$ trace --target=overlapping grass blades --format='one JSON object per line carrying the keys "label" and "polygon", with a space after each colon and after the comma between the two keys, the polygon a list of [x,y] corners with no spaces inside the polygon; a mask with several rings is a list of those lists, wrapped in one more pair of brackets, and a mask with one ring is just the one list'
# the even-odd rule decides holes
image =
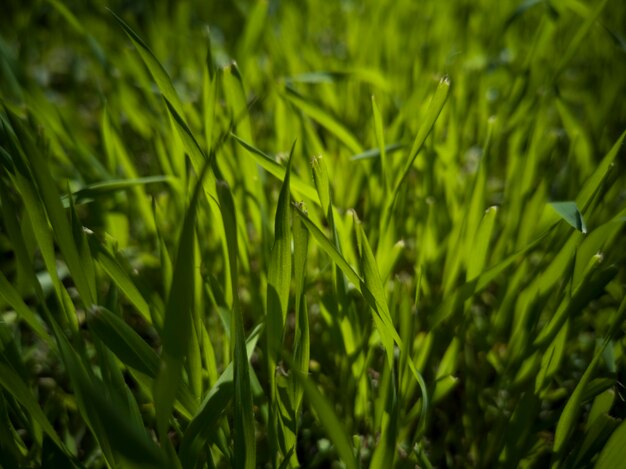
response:
{"label": "overlapping grass blades", "polygon": [[168,425],[174,404],[175,397],[181,381],[184,362],[187,352],[187,341],[192,331],[192,309],[194,305],[194,273],[195,224],[199,197],[203,184],[203,180],[209,170],[209,164],[206,162],[195,186],[179,239],[177,253],[174,267],[172,284],[169,293],[164,318],[162,336],[163,346],[159,374],[155,383],[154,398],[157,414],[157,421],[159,434],[162,441],[166,438]]}
{"label": "overlapping grass blades", "polygon": [[6,467],[328,467],[613,467],[623,459],[624,305],[624,127],[624,5],[606,0],[505,3],[450,1],[238,2],[234,5],[194,0],[158,3],[111,1],[109,12],[95,4],[5,1],[0,21],[0,460]]}
{"label": "overlapping grass blades", "polygon": [[252,405],[252,397],[243,323],[243,318],[240,308],[238,294],[236,290],[238,272],[237,263],[237,227],[235,207],[230,190],[225,183],[221,182],[218,185],[218,195],[229,251],[234,300],[231,323],[231,330],[234,335],[233,345],[234,403],[235,414],[234,439],[234,454],[233,467],[246,469],[255,467],[256,454],[255,429]]}

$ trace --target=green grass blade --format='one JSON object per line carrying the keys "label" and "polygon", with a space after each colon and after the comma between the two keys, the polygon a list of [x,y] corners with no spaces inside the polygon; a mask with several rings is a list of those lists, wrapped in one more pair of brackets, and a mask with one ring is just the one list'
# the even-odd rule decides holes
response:
{"label": "green grass blade", "polygon": [[120,317],[105,308],[100,306],[96,306],[91,309],[88,316],[88,322],[90,329],[107,347],[112,352],[116,355],[121,362],[153,378],[157,377],[159,369],[159,357],[153,349]]}
{"label": "green grass blade", "polygon": [[165,97],[164,101],[171,117],[173,126],[182,142],[186,151],[189,156],[195,170],[200,171],[207,158],[182,116],[179,110]]}
{"label": "green grass blade", "polygon": [[0,270],[0,299],[1,299],[12,307],[18,315],[39,337],[50,345],[51,341],[49,336],[42,323],[39,319],[27,305],[23,300],[19,293],[8,280]]}
{"label": "green grass blade", "polygon": [[267,364],[270,392],[269,400],[270,436],[270,445],[277,447],[280,442],[284,455],[288,452],[293,441],[279,441],[278,435],[286,435],[287,429],[283,428],[282,421],[279,417],[279,411],[277,387],[275,375],[275,370],[283,344],[284,329],[287,312],[292,273],[290,211],[290,172],[295,146],[295,141],[291,148],[287,168],[279,196],[278,204],[275,217],[274,241],[270,254],[268,269],[266,305],[266,342]]}
{"label": "green grass blade", "polygon": [[604,269],[599,268],[600,259],[598,258],[581,285],[577,287],[572,296],[555,314],[551,319],[549,323],[543,327],[535,339],[534,344],[540,346],[547,344],[554,338],[568,318],[573,318],[587,306],[591,301],[599,296],[616,275],[618,271],[615,266],[610,266]]}
{"label": "green grass blade", "polygon": [[301,95],[291,88],[286,88],[283,96],[290,102],[305,114],[316,121],[330,132],[354,154],[359,154],[363,152],[363,149],[351,132],[335,118],[326,111]]}
{"label": "green grass blade", "polygon": [[498,208],[494,206],[489,208],[485,213],[476,233],[474,237],[473,249],[468,253],[467,274],[467,279],[471,281],[483,272],[487,257],[489,247],[495,224],[495,220]]}
{"label": "green grass blade", "polygon": [[344,427],[326,398],[320,392],[314,383],[305,375],[295,372],[294,373],[295,378],[298,379],[303,387],[304,393],[311,408],[315,413],[334,445],[342,461],[348,469],[355,469],[358,467],[353,452],[351,441]]}
{"label": "green grass blade", "polygon": [[584,390],[600,360],[603,354],[597,352],[594,358],[577,384],[566,405],[559,419],[555,433],[553,451],[554,458],[552,467],[559,466],[558,461],[564,458],[563,450],[564,451],[570,435],[574,432],[577,421],[581,411],[582,399]]}
{"label": "green grass blade", "polygon": [[[158,183],[172,183],[174,179],[169,176],[150,176],[146,177],[129,179],[111,179],[104,181],[87,185],[81,189],[72,193],[78,204],[85,199],[92,199],[108,195],[115,192],[129,189],[141,186]],[[64,203],[68,198],[66,194],[63,198]]]}
{"label": "green grass blade", "polygon": [[588,232],[582,215],[578,209],[575,202],[566,201],[564,202],[551,202],[549,205],[570,225],[576,229],[584,234]]}
{"label": "green grass blade", "polygon": [[195,270],[194,261],[195,257],[194,252],[195,242],[194,235],[198,201],[204,179],[209,165],[205,164],[194,189],[193,195],[185,216],[183,227],[179,238],[173,278],[165,313],[162,335],[162,343],[161,368],[155,384],[154,397],[157,415],[157,424],[159,435],[162,440],[167,437],[167,426],[173,407],[175,398],[182,376],[183,363],[187,352],[186,340],[191,332],[192,311],[194,300],[194,276]]}
{"label": "green grass blade", "polygon": [[542,356],[541,367],[537,375],[535,387],[535,393],[539,394],[548,379],[555,375],[558,370],[564,356],[569,330],[569,321],[566,321],[557,335]]}
{"label": "green grass blade", "polygon": [[[231,137],[240,145],[250,153],[250,154],[261,167],[277,178],[282,182],[284,180],[286,173],[286,168],[281,165],[277,162],[269,155],[248,143],[237,135],[231,133]],[[303,181],[295,175],[290,175],[290,185],[293,191],[310,201],[317,202],[316,192],[309,184]]]}
{"label": "green grass blade", "polygon": [[94,242],[92,245],[95,254],[96,262],[104,271],[124,294],[146,321],[151,322],[152,320],[151,313],[149,305],[122,265],[113,256],[106,248]]}
{"label": "green grass blade", "polygon": [[566,445],[570,436],[575,429],[576,423],[582,410],[581,407],[586,388],[591,379],[591,377],[603,356],[604,350],[609,341],[620,328],[626,316],[626,298],[623,298],[619,308],[615,315],[611,328],[602,344],[580,379],[568,400],[558,422],[555,433],[553,451],[553,467],[558,465],[563,458]]}
{"label": "green grass blade", "polygon": [[379,156],[381,164],[381,176],[385,191],[389,189],[389,182],[387,164],[387,159],[382,118],[382,117],[374,96],[372,95],[371,99],[374,119],[374,127],[376,138],[379,148]]}
{"label": "green grass blade", "polygon": [[327,166],[322,155],[318,156],[313,156],[312,163],[313,177],[317,192],[319,201],[323,210],[324,215],[329,221],[332,219],[331,192]]}
{"label": "green grass blade", "polygon": [[592,201],[594,196],[599,189],[613,165],[622,146],[624,139],[626,136],[626,131],[624,131],[609,151],[597,166],[593,173],[584,184],[579,194],[576,199],[576,203],[577,207],[580,207],[583,214],[587,214],[587,210]]}
{"label": "green grass blade", "polygon": [[[31,262],[31,256],[29,252],[23,235],[18,217],[17,203],[10,195],[9,183],[5,183],[5,178],[2,177],[0,172],[0,196],[2,215],[2,219],[6,233],[11,243],[16,256],[17,272],[16,287],[18,291],[23,291],[29,283],[34,282],[35,276],[35,270]],[[7,169],[13,166],[10,160],[6,167]]]}
{"label": "green grass blade", "polygon": [[282,345],[284,323],[286,318],[291,280],[292,263],[291,254],[290,201],[290,169],[295,146],[295,141],[292,146],[285,176],[280,192],[275,220],[274,243],[271,251],[268,269],[267,316],[267,327],[266,336],[268,340],[268,349],[276,358]]}
{"label": "green grass blade", "polygon": [[339,267],[346,276],[350,282],[358,288],[361,286],[362,280],[352,267],[338,251],[331,241],[329,240],[315,223],[309,219],[308,215],[300,209],[296,208],[295,212],[302,220],[308,231],[320,246],[331,258]]}
{"label": "green grass blade", "polygon": [[[351,156],[350,159],[352,161],[359,161],[364,160],[375,159],[380,158],[382,153],[380,148],[373,148],[366,150],[359,154]],[[397,153],[408,145],[399,142],[397,143],[389,144],[384,147],[385,153],[388,156],[394,153]]]}
{"label": "green grass blade", "polygon": [[[305,283],[307,259],[308,241],[308,231],[304,227],[300,217],[294,216],[292,224],[292,230],[294,242],[294,258],[295,314],[294,364],[296,372],[299,372],[304,375],[308,374],[310,355],[310,340],[309,323],[306,299],[305,296]],[[302,400],[302,395],[303,391],[301,383],[296,379],[292,377],[292,402],[294,409],[294,413],[297,414]]]}
{"label": "green grass blade", "polygon": [[[13,181],[21,196],[27,211],[33,235],[45,264],[52,286],[61,306],[64,317],[56,318],[62,323],[69,323],[74,329],[78,328],[77,321],[75,315],[67,308],[65,303],[66,293],[61,283],[57,269],[52,232],[50,228],[43,208],[36,196],[35,189],[26,177],[22,174],[18,172],[14,175]],[[34,288],[37,293],[41,292],[41,286],[38,281]]]}
{"label": "green grass blade", "polygon": [[179,115],[183,116],[183,106],[179,96],[175,89],[169,76],[161,64],[146,44],[128,25],[124,20],[111,10],[109,10],[110,13],[121,27],[134,45],[141,58],[155,81],[160,91],[167,100],[173,107]]}
{"label": "green grass blade", "polygon": [[401,345],[400,337],[394,327],[385,294],[384,286],[380,276],[374,255],[364,232],[363,225],[357,221],[357,238],[361,259],[361,268],[363,275],[363,281],[366,288],[361,289],[365,292],[370,292],[376,307],[374,309],[380,320],[376,322],[384,346],[387,354],[388,364],[392,369],[394,360],[394,341]]}
{"label": "green grass blade", "polygon": [[556,68],[556,75],[560,74],[566,67],[575,55],[580,46],[587,36],[607,3],[607,0],[600,0],[595,6],[591,14],[586,15],[585,20],[578,30],[575,36],[568,42],[568,46],[565,52],[561,56]]}
{"label": "green grass blade", "polygon": [[224,183],[220,182],[217,187],[220,205],[229,251],[234,302],[231,323],[231,333],[234,333],[234,354],[233,358],[234,370],[234,418],[235,422],[234,451],[234,468],[254,469],[256,462],[256,447],[254,418],[252,406],[252,395],[250,381],[250,374],[246,348],[242,314],[240,309],[237,289],[238,285],[237,275],[237,222],[234,202],[229,187]]}
{"label": "green grass blade", "polygon": [[65,452],[68,452],[62,441],[57,434],[39,405],[36,398],[26,384],[18,374],[4,363],[0,363],[0,385],[8,392],[27,410],[30,415],[57,446]]}
{"label": "green grass blade", "polygon": [[56,187],[47,162],[25,127],[14,114],[6,110],[11,122],[12,127],[23,149],[25,162],[29,165],[35,180],[48,216],[50,220],[56,240],[62,252],[74,281],[84,304],[88,307],[96,303],[95,279],[89,276],[77,247],[73,232],[61,202],[60,195]]}
{"label": "green grass blade", "polygon": [[[234,367],[232,361],[220,376],[214,385],[205,397],[198,411],[190,422],[184,434],[179,453],[183,467],[190,467],[197,459],[205,446],[211,439],[216,438],[216,423],[224,413],[234,394]],[[246,347],[247,359],[249,360],[255,348],[264,326],[258,325],[247,338]]]}
{"label": "green grass blade", "polygon": [[618,428],[614,430],[603,449],[595,465],[595,469],[613,469],[625,467],[626,455],[626,421],[622,421]]}
{"label": "green grass blade", "polygon": [[399,406],[396,382],[395,373],[387,367],[384,375],[387,379],[382,379],[383,385],[386,389],[378,398],[379,403],[384,407],[382,415],[380,430],[381,437],[373,454],[371,462],[371,467],[394,467],[394,463],[398,433],[399,421]]}
{"label": "green grass blade", "polygon": [[90,422],[95,436],[102,442],[107,441],[113,453],[126,460],[150,467],[161,467],[164,463],[164,457],[160,449],[149,437],[144,428],[134,424],[122,410],[123,406],[117,400],[120,393],[108,389],[96,378],[90,378],[86,371],[69,345],[65,343],[60,345],[64,350],[64,359],[68,367],[72,369],[73,381],[78,398],[82,403],[85,410],[89,407]]}
{"label": "green grass blade", "polygon": [[411,148],[406,162],[394,187],[394,199],[397,195],[400,187],[407,176],[416,158],[439,116],[440,113],[444,106],[448,96],[450,88],[450,81],[447,77],[443,77],[440,81],[429,106],[425,117]]}

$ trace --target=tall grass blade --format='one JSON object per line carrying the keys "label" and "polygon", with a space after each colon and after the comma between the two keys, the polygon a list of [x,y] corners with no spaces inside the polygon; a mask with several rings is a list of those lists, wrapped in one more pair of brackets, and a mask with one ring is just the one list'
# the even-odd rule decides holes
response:
{"label": "tall grass blade", "polygon": [[[294,244],[294,257],[293,261],[294,269],[295,303],[294,360],[295,371],[307,376],[309,370],[310,352],[310,340],[309,321],[305,293],[306,289],[305,287],[308,243],[308,232],[299,217],[295,216],[292,219],[292,229]],[[303,389],[301,384],[297,379],[292,377],[292,403],[294,410],[294,421],[299,410],[302,399]]]}
{"label": "tall grass blade", "polygon": [[371,99],[374,119],[374,127],[376,138],[379,148],[379,156],[381,164],[381,179],[386,192],[389,188],[389,181],[387,165],[388,165],[387,160],[386,150],[382,117],[374,96],[372,95]]}
{"label": "tall grass blade", "polygon": [[237,289],[238,283],[237,255],[238,251],[237,242],[237,222],[234,202],[229,187],[224,183],[220,182],[217,187],[219,200],[229,251],[231,270],[231,276],[234,300],[231,323],[231,331],[234,335],[234,353],[233,357],[234,373],[234,417],[235,421],[234,454],[234,468],[240,468],[251,469],[255,467],[256,451],[255,426],[252,405],[252,395],[250,381],[250,374],[246,349],[243,321],[243,317],[240,309]]}
{"label": "tall grass blade", "polygon": [[199,195],[203,184],[203,180],[208,170],[208,163],[205,163],[202,171],[199,175],[185,218],[179,240],[172,284],[169,293],[164,319],[162,335],[162,344],[161,363],[158,377],[155,382],[154,397],[159,435],[162,441],[166,438],[168,423],[173,407],[176,394],[182,378],[182,371],[187,351],[186,341],[192,330],[192,310],[194,303],[194,271],[195,225]]}
{"label": "tall grass blade", "polygon": [[361,288],[363,292],[368,292],[372,295],[373,302],[376,306],[374,310],[377,318],[376,325],[379,330],[387,355],[388,365],[392,369],[394,360],[394,341],[401,343],[400,338],[394,327],[385,295],[384,287],[378,269],[375,258],[365,234],[362,223],[357,223],[357,238],[361,259],[361,270],[362,270],[365,288]]}

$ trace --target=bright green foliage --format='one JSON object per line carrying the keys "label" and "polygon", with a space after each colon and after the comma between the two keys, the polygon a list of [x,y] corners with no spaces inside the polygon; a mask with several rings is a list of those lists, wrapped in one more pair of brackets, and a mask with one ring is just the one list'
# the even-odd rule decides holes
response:
{"label": "bright green foliage", "polygon": [[626,178],[623,142],[626,137],[626,4],[617,0],[421,1],[148,1],[4,0],[0,17],[0,467],[159,467],[163,468],[410,467],[620,467],[626,460],[625,393],[626,371]]}

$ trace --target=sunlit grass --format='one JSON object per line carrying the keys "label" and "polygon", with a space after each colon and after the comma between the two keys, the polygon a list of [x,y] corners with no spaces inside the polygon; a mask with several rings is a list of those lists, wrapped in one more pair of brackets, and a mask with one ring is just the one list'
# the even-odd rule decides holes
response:
{"label": "sunlit grass", "polygon": [[241,2],[235,7],[194,2],[87,5],[50,1],[23,6],[11,1],[0,23],[0,253],[0,465],[78,467],[518,467],[615,467],[626,459],[624,368],[626,180],[622,164],[626,121],[623,7],[618,1],[503,2]]}

